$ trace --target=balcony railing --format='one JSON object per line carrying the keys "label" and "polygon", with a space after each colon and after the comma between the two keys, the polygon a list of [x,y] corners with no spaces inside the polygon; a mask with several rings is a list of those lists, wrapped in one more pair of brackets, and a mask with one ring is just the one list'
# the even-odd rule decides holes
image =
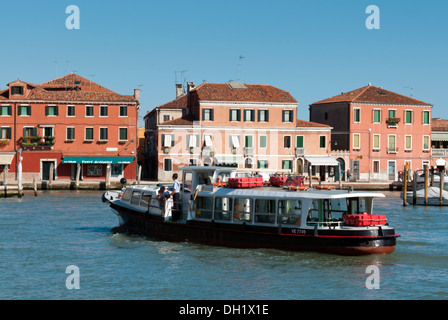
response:
{"label": "balcony railing", "polygon": [[386,122],[389,128],[390,127],[397,127],[399,122],[400,122],[400,118],[388,118],[386,121]]}
{"label": "balcony railing", "polygon": [[435,148],[432,148],[431,151],[431,156],[436,157],[448,157],[448,149],[444,149],[440,148],[439,149]]}
{"label": "balcony railing", "polygon": [[251,147],[245,147],[244,150],[244,157],[250,157],[254,155],[254,149]]}
{"label": "balcony railing", "polygon": [[46,147],[44,146],[50,147],[54,145],[55,141],[55,137],[49,136],[42,137],[36,136],[33,136],[29,137],[21,137],[19,140],[19,144],[23,147],[39,147],[41,146]]}
{"label": "balcony railing", "polygon": [[301,147],[303,148],[300,148],[296,147],[295,149],[295,153],[296,157],[303,157],[305,154],[305,148]]}

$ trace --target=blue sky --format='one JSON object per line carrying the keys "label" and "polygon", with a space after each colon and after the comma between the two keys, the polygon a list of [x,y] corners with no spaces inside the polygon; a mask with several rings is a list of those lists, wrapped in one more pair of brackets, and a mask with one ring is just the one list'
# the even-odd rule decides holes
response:
{"label": "blue sky", "polygon": [[[137,1],[96,0],[92,1],[26,0],[20,2],[2,1],[0,24],[2,38],[0,54],[0,89],[17,78],[38,84],[73,71],[121,94],[133,94],[133,88],[141,88],[142,115],[157,106],[175,98],[175,71],[184,71],[184,80],[194,82],[198,85],[203,82],[225,82],[239,79],[246,83],[270,84],[290,92],[299,103],[298,118],[309,120],[309,104],[371,83],[389,90],[414,97],[434,105],[433,117],[448,118],[448,104],[446,100],[448,61],[448,5],[447,1],[361,0],[318,0],[312,1],[290,0],[229,0],[223,1],[203,0]],[[380,30],[368,30],[365,25],[367,6],[374,4],[380,8]],[[80,8],[80,30],[66,29],[66,7],[73,4]]]}

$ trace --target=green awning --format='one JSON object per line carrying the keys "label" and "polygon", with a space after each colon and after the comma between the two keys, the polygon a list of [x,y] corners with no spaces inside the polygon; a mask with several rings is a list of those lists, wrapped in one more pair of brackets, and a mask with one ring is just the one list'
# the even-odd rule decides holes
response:
{"label": "green awning", "polygon": [[73,164],[78,164],[76,163],[85,164],[129,164],[133,162],[134,158],[135,157],[84,157],[80,156],[82,157],[64,157],[62,163]]}

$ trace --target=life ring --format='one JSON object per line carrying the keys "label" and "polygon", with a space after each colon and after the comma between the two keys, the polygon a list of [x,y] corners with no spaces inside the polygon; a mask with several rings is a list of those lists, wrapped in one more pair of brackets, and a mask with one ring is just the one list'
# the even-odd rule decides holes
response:
{"label": "life ring", "polygon": [[316,186],[313,188],[320,190],[332,190],[336,187],[332,186],[324,186],[320,185],[322,186]]}
{"label": "life ring", "polygon": [[219,181],[216,183],[211,184],[216,187],[225,187],[227,184],[223,182],[219,182]]}

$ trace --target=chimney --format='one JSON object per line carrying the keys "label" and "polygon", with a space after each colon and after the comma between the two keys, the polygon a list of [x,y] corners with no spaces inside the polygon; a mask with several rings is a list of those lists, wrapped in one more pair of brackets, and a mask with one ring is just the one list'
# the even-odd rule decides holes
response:
{"label": "chimney", "polygon": [[140,99],[140,89],[134,89],[134,99],[137,101],[141,100]]}
{"label": "chimney", "polygon": [[189,92],[193,89],[195,88],[195,83],[193,82],[188,82],[187,85],[187,92]]}
{"label": "chimney", "polygon": [[176,99],[183,95],[183,88],[182,84],[178,84],[174,85],[176,86]]}

